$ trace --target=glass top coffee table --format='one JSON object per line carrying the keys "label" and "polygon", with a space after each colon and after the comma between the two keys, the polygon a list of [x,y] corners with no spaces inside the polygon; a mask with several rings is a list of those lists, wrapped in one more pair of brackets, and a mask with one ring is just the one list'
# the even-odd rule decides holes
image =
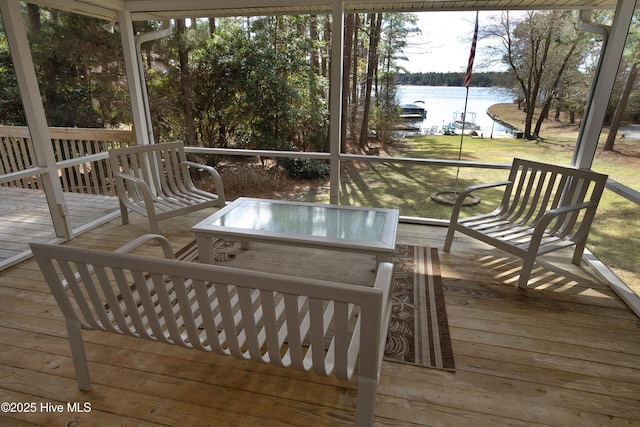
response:
{"label": "glass top coffee table", "polygon": [[200,261],[206,263],[214,263],[213,237],[220,237],[240,240],[243,249],[249,249],[249,241],[299,246],[361,253],[375,255],[378,262],[389,261],[394,253],[399,214],[399,210],[393,209],[373,208],[249,198],[239,198],[194,226],[192,230],[196,237]]}

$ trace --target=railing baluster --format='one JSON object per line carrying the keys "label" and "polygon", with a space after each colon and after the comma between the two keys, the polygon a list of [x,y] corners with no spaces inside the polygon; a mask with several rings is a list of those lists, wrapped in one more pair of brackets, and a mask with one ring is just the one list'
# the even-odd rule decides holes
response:
{"label": "railing baluster", "polygon": [[[51,142],[57,162],[65,162],[64,166],[59,166],[59,173],[63,190],[69,192],[109,195],[115,195],[115,189],[113,185],[113,175],[106,160],[108,149],[135,144],[132,131],[125,130],[87,129],[65,128],[50,128]],[[0,126],[0,176],[28,170],[36,166],[36,162],[28,127]],[[4,181],[0,178],[0,185],[23,188],[36,189],[40,188],[38,175],[31,178],[21,178]]]}

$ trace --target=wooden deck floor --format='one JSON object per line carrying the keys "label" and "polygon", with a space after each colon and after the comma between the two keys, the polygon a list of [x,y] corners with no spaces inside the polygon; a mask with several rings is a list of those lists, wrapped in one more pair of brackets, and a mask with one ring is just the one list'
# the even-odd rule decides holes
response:
{"label": "wooden deck floor", "polygon": [[[0,186],[0,263],[28,250],[28,242],[47,242],[56,238],[44,192],[39,190],[26,189]],[[93,195],[76,193],[64,193],[69,211],[71,225],[75,230],[111,212],[119,211],[117,197]]]}
{"label": "wooden deck floor", "polygon": [[[569,251],[542,258],[533,276],[537,283],[526,292],[515,287],[519,263],[500,252],[461,236],[450,254],[439,251],[456,367],[453,373],[388,362],[384,362],[375,411],[376,426],[513,426],[530,425],[571,426],[640,426],[640,321],[612,291],[585,268],[571,265]],[[90,393],[77,390],[64,323],[35,262],[29,260],[0,274],[0,402],[36,403],[34,413],[0,412],[0,425],[141,425],[335,426],[352,424],[355,405],[355,388],[349,383],[210,354],[96,332],[85,332],[87,356],[94,386]],[[113,249],[148,230],[145,219],[132,214],[132,223],[123,227],[118,218],[80,236],[68,244],[83,247]],[[397,239],[402,242],[442,248],[445,228],[401,224]],[[206,215],[201,212],[161,223],[161,227],[177,250],[193,238],[188,228]],[[90,403],[90,413],[70,412],[67,404],[79,404]],[[47,412],[41,404],[63,404],[62,413]]]}

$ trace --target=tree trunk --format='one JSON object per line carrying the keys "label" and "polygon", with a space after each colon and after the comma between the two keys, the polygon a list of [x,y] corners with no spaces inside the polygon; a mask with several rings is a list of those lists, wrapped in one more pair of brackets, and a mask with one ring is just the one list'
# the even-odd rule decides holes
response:
{"label": "tree trunk", "polygon": [[27,4],[28,14],[29,26],[31,31],[40,31],[41,29],[40,9],[38,5],[32,4]]}
{"label": "tree trunk", "polygon": [[[318,18],[315,14],[310,17],[309,35],[312,41],[317,42],[319,41],[318,22]],[[319,57],[317,49],[313,48],[310,53],[310,63],[313,68],[315,73],[320,74],[320,64]]]}
{"label": "tree trunk", "polygon": [[354,14],[347,14],[345,21],[344,48],[344,54],[343,63],[344,65],[342,79],[342,110],[341,133],[341,152],[346,153],[348,139],[347,135],[349,104],[349,100],[350,86],[349,88],[352,47],[351,39],[353,39],[354,25]]}
{"label": "tree trunk", "polygon": [[532,102],[527,101],[525,105],[526,105],[526,111],[524,129],[524,138],[529,139],[535,139],[531,131],[533,120],[535,108],[535,102],[531,103]]}
{"label": "tree trunk", "polygon": [[[330,72],[329,70],[330,44],[331,43],[327,43],[327,45],[323,53],[321,60],[321,64],[322,76],[328,77]],[[324,23],[324,40],[330,40],[331,28],[331,23],[327,18]]]}
{"label": "tree trunk", "polygon": [[196,139],[191,93],[191,82],[188,63],[188,51],[186,31],[185,19],[176,20],[178,44],[178,49],[180,68],[180,80],[182,104],[184,117],[184,123],[185,143],[189,146],[196,146]]}
{"label": "tree trunk", "polygon": [[352,45],[351,85],[350,106],[351,110],[350,125],[351,140],[354,142],[358,140],[358,136],[356,131],[357,115],[359,107],[358,88],[358,54],[359,28],[360,24],[359,15],[355,13],[354,20],[354,25],[353,40],[349,41]]}
{"label": "tree trunk", "polygon": [[380,33],[382,21],[382,14],[370,14],[370,35],[368,59],[367,72],[363,113],[360,137],[360,147],[364,149],[367,145],[368,139],[368,124],[371,106],[371,95],[374,77],[378,61],[377,48],[380,37]]}
{"label": "tree trunk", "polygon": [[624,89],[615,111],[604,148],[605,151],[612,151],[614,147],[615,139],[617,135],[625,109],[638,73],[638,63],[633,63],[627,79],[625,85]]}
{"label": "tree trunk", "polygon": [[561,81],[562,76],[567,66],[577,47],[578,40],[576,38],[565,56],[558,72],[555,76],[549,94],[544,103],[535,127],[534,134],[535,137],[539,137],[540,132],[543,121],[547,118],[550,110],[552,101]]}

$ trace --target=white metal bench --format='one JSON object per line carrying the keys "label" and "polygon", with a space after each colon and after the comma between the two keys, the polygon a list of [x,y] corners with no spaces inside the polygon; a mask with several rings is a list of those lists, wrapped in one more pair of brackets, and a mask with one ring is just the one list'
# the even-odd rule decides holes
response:
{"label": "white metal bench", "polygon": [[[81,328],[100,330],[271,364],[354,381],[354,372],[357,368],[358,385],[356,426],[372,425],[376,390],[380,373],[389,320],[393,264],[381,262],[373,286],[359,286],[175,260],[169,242],[160,235],[144,235],[114,252],[42,244],[31,244],[34,256],[65,318],[78,385],[81,390],[89,390],[91,386],[81,333]],[[137,255],[127,252],[151,240],[159,241],[168,260]]]}
{"label": "white metal bench", "polygon": [[[518,283],[519,287],[526,288],[534,262],[537,256],[570,246],[575,245],[572,261],[576,266],[580,264],[592,222],[608,177],[592,171],[552,165],[515,158],[507,181],[468,187],[458,196],[454,206],[444,246],[446,252],[450,251],[455,231],[459,231],[524,259]],[[501,203],[492,213],[464,218],[460,218],[462,204],[466,197],[474,191],[500,186],[505,187]]]}
{"label": "white metal bench", "polygon": [[[128,208],[148,217],[152,233],[159,233],[158,221],[208,207],[224,206],[225,198],[221,177],[214,167],[187,161],[183,145],[180,141],[158,144],[138,145],[109,151],[111,168],[114,174],[123,224],[129,223]],[[212,176],[216,189],[216,193],[210,193],[196,188],[190,176],[189,168],[196,168],[204,170]]]}

